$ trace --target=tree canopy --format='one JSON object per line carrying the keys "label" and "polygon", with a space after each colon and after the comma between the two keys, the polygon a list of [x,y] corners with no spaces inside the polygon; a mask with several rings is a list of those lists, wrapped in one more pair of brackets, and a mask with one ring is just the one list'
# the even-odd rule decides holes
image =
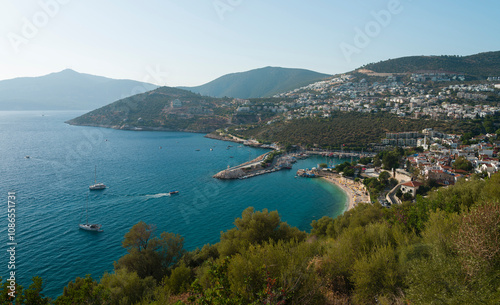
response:
{"label": "tree canopy", "polygon": [[176,264],[185,252],[183,248],[184,238],[177,234],[162,232],[159,238],[153,235],[155,230],[153,225],[149,225],[141,221],[137,224],[133,226],[129,232],[125,234],[125,238],[123,242],[123,247],[127,249],[127,254],[119,259],[115,264],[115,269],[119,269],[123,268],[131,272],[136,272],[140,278],[144,278],[151,276],[158,281],[161,281],[165,275],[169,272],[170,268]]}
{"label": "tree canopy", "polygon": [[455,169],[463,170],[468,172],[472,170],[473,168],[473,166],[471,162],[464,157],[459,157],[453,162],[452,167]]}
{"label": "tree canopy", "polygon": [[[98,282],[89,275],[70,282],[61,295],[54,301],[42,296],[43,282],[39,277],[25,290],[19,284],[17,304],[275,304],[497,304],[500,300],[500,174],[494,174],[489,178],[481,179],[473,177],[470,181],[461,180],[453,186],[432,191],[425,198],[417,195],[413,204],[409,202],[385,208],[378,204],[361,204],[335,218],[325,216],[311,223],[310,235],[287,225],[276,211],[247,209],[235,220],[233,228],[221,233],[220,242],[187,252],[183,251],[183,239],[176,234],[164,232],[157,236],[153,226],[142,222],[135,225],[125,236],[124,244],[128,253],[117,262],[114,272],[105,274]],[[9,302],[6,294],[8,283],[3,281],[0,290],[0,301],[4,304]],[[385,174],[378,178],[369,178],[371,184],[386,181]]]}

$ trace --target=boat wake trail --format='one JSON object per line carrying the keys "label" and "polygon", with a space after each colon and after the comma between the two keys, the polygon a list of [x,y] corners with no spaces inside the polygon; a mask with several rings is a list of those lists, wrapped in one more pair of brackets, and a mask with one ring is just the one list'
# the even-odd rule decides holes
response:
{"label": "boat wake trail", "polygon": [[171,196],[170,193],[157,193],[159,194],[145,195],[145,197],[150,198],[159,198],[164,197]]}

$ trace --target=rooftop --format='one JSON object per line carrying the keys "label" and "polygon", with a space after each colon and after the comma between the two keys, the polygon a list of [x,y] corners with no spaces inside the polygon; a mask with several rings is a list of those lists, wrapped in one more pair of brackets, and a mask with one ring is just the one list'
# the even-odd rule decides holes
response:
{"label": "rooftop", "polygon": [[402,184],[404,186],[414,187],[418,187],[424,184],[416,181],[410,181]]}

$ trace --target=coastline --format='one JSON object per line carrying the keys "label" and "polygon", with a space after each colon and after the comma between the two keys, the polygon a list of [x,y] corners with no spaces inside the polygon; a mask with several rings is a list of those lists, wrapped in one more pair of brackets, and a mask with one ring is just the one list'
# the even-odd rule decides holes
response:
{"label": "coastline", "polygon": [[334,184],[340,188],[345,192],[347,199],[345,206],[344,212],[352,209],[357,206],[358,203],[365,202],[370,202],[370,196],[362,193],[365,192],[364,185],[363,187],[359,184],[351,181],[351,180],[343,178],[339,176],[327,176],[323,178],[327,181]]}
{"label": "coastline", "polygon": [[132,126],[114,125],[96,124],[92,124],[78,123],[70,122],[73,120],[68,120],[63,123],[73,126],[93,127],[113,129],[117,130],[136,131],[149,131],[172,132],[184,132],[189,133],[208,134],[212,132],[212,130],[199,130],[177,129],[167,128],[161,127],[139,126]]}
{"label": "coastline", "polygon": [[[255,145],[244,143],[246,141],[231,135],[231,138],[226,136],[216,135],[209,130],[191,130],[173,129],[158,127],[149,127],[143,126],[139,127],[125,126],[94,124],[79,124],[69,120],[64,122],[69,125],[78,126],[84,126],[106,128],[119,130],[140,131],[158,131],[177,132],[200,133],[205,133],[204,137],[222,141],[232,142],[254,147],[257,148],[262,148],[261,145]],[[336,175],[334,176],[326,176],[322,177],[327,181],[336,185],[343,190],[347,198],[345,205],[344,212],[353,209],[359,202],[371,202],[369,195],[362,194],[367,190],[362,185],[360,186],[348,179]]]}

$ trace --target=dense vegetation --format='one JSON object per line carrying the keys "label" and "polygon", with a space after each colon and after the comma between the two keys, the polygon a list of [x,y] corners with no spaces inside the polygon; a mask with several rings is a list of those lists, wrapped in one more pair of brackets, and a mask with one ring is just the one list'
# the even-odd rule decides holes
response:
{"label": "dense vegetation", "polygon": [[[451,121],[439,120],[403,118],[387,113],[336,112],[329,118],[305,118],[288,121],[278,121],[271,124],[265,123],[274,113],[248,114],[233,114],[229,111],[228,100],[205,97],[178,89],[163,87],[154,91],[118,101],[69,121],[70,124],[113,127],[130,129],[135,127],[166,130],[176,130],[202,132],[208,132],[228,126],[229,133],[244,138],[254,138],[264,143],[278,142],[285,147],[296,144],[306,147],[318,146],[322,148],[337,149],[341,148],[358,150],[370,148],[373,144],[378,145],[387,132],[419,131],[425,128],[432,128],[444,132],[456,134],[464,134],[464,144],[468,144],[473,136],[481,134],[500,132],[497,127],[500,122],[500,115],[470,120],[455,120]],[[176,99],[180,99],[183,107],[171,108],[171,102]],[[265,104],[264,100],[253,101]]]}
{"label": "dense vegetation", "polygon": [[155,90],[120,100],[85,114],[69,121],[69,124],[113,127],[118,128],[131,128],[135,127],[146,128],[158,128],[164,130],[177,130],[201,132],[209,132],[228,124],[230,116],[219,114],[217,106],[227,101],[223,99],[217,99],[203,96],[184,90],[167,87],[162,87]]}
{"label": "dense vegetation", "polygon": [[182,87],[182,89],[188,90],[208,96],[217,97],[252,98],[270,97],[276,94],[286,92],[324,79],[330,76],[330,75],[302,69],[296,69],[273,67],[265,67],[244,72],[227,74],[208,83],[197,87]]}
{"label": "dense vegetation", "polygon": [[436,70],[447,71],[466,74],[478,78],[485,78],[489,76],[498,76],[498,71],[500,71],[500,51],[488,52],[465,56],[413,56],[387,60],[376,63],[366,64],[363,68],[377,72],[402,73],[415,72],[421,70]]}
{"label": "dense vegetation", "polygon": [[[500,175],[496,174],[487,180],[461,181],[454,186],[432,192],[426,199],[418,196],[415,203],[409,202],[387,209],[378,205],[362,204],[334,219],[326,216],[312,223],[312,232],[307,234],[282,222],[277,212],[256,211],[248,207],[237,220],[234,228],[222,233],[219,243],[188,252],[183,249],[183,237],[170,233],[162,233],[158,236],[153,226],[140,222],[126,234],[122,244],[129,252],[115,263],[115,271],[105,275],[98,281],[89,276],[71,281],[53,304],[385,304],[499,304],[500,297]],[[42,280],[36,276],[29,288],[24,290],[18,286],[18,304],[48,304],[52,301],[42,295]],[[3,282],[0,294],[3,303],[7,302],[7,283]]]}
{"label": "dense vegetation", "polygon": [[266,142],[278,142],[284,146],[297,144],[307,147],[311,147],[316,144],[322,148],[340,149],[343,144],[346,149],[360,149],[369,147],[371,143],[380,144],[387,132],[420,131],[425,128],[433,128],[440,131],[458,134],[465,132],[470,132],[474,134],[478,134],[484,131],[481,119],[474,121],[438,121],[434,120],[401,118],[391,114],[386,113],[370,114],[354,112],[337,112],[332,118],[307,118],[290,121],[278,122],[271,124],[250,125],[246,128],[229,128],[231,133],[244,138],[254,138]]}

